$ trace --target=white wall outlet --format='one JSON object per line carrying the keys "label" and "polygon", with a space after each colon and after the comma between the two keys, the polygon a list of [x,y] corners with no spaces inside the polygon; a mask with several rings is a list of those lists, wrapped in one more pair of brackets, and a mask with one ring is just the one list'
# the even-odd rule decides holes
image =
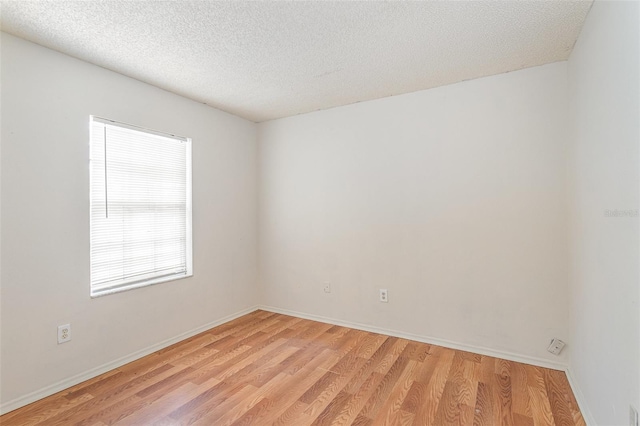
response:
{"label": "white wall outlet", "polygon": [[380,302],[388,303],[388,290],[386,289],[380,289],[379,294]]}
{"label": "white wall outlet", "polygon": [[71,329],[70,324],[64,324],[66,325],[62,325],[58,326],[58,344],[65,343],[71,340]]}
{"label": "white wall outlet", "polygon": [[555,355],[559,355],[565,345],[565,343],[559,339],[555,338],[551,341],[551,342],[548,348],[549,352]]}
{"label": "white wall outlet", "polygon": [[331,288],[331,283],[329,282],[325,282],[324,285],[324,292],[327,293],[331,293],[332,289]]}
{"label": "white wall outlet", "polygon": [[640,420],[638,412],[632,404],[630,407],[630,423],[629,421],[630,426],[640,426]]}

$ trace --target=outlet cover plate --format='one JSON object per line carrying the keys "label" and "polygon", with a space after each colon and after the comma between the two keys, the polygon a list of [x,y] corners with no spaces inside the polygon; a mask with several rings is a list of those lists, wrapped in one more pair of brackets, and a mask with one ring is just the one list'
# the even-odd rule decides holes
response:
{"label": "outlet cover plate", "polygon": [[563,348],[564,348],[565,344],[562,340],[555,338],[553,338],[548,348],[548,352],[549,352],[555,355],[559,355]]}
{"label": "outlet cover plate", "polygon": [[58,326],[58,344],[65,343],[71,340],[71,331],[70,324],[64,324],[66,325],[62,325]]}

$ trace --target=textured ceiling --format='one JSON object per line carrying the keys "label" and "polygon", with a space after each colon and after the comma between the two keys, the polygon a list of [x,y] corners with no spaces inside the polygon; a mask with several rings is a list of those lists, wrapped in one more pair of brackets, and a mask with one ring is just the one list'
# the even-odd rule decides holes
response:
{"label": "textured ceiling", "polygon": [[567,59],[573,47],[592,2],[560,0],[542,1],[512,0],[508,1],[336,2],[284,2],[142,1],[22,1],[0,1],[2,30],[31,41],[257,122],[321,109],[410,92]]}

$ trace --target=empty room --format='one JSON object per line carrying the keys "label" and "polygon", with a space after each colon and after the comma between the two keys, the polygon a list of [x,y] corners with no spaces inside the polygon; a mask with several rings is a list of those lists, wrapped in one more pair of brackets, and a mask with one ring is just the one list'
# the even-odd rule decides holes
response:
{"label": "empty room", "polygon": [[389,425],[640,426],[640,1],[575,0],[443,1],[302,1],[0,0],[0,425]]}

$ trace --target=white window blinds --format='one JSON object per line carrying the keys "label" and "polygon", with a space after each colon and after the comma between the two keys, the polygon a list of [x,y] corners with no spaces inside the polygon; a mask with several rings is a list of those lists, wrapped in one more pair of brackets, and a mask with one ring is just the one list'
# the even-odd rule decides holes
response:
{"label": "white window blinds", "polygon": [[91,116],[90,165],[91,169],[90,222],[91,295],[95,296],[185,277],[192,275],[191,229],[191,139],[155,132]]}

